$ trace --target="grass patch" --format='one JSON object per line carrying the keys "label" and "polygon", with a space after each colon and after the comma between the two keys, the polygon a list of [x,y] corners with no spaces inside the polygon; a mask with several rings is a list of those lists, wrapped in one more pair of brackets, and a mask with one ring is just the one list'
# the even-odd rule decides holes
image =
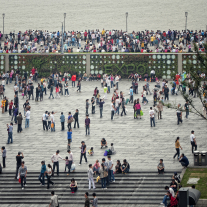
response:
{"label": "grass patch", "polygon": [[192,168],[187,168],[182,180],[181,185],[184,187],[189,187],[193,185],[191,184],[187,184],[187,183],[190,177],[191,178],[200,178],[200,181],[199,179],[198,184],[195,184],[197,191],[198,189],[201,193],[201,199],[207,199],[207,168],[200,169]]}

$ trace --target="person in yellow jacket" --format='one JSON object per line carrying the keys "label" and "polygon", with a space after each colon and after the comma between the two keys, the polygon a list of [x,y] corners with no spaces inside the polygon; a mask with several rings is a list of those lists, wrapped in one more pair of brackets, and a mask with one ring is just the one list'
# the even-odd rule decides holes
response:
{"label": "person in yellow jacket", "polygon": [[154,39],[153,34],[150,39],[150,46],[153,46]]}
{"label": "person in yellow jacket", "polygon": [[4,99],[1,101],[2,105],[2,115],[4,113],[6,100],[4,96]]}

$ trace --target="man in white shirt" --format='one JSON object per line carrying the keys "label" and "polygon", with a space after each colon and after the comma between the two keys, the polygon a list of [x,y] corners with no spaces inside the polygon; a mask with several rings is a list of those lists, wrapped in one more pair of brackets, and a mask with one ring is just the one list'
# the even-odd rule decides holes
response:
{"label": "man in white shirt", "polygon": [[57,167],[57,176],[59,176],[59,159],[65,160],[59,155],[59,150],[57,150],[56,153],[57,154],[54,154],[51,158],[52,163],[53,161],[53,173],[54,175],[55,167],[56,165]]}
{"label": "man in white shirt", "polygon": [[192,154],[193,152],[194,146],[195,148],[195,152],[197,149],[196,138],[194,134],[194,133],[193,129],[191,132],[190,139],[192,147]]}
{"label": "man in white shirt", "polygon": [[[166,194],[164,197],[162,202],[161,205],[165,205],[162,207],[167,207],[167,200],[170,200],[169,196]],[[168,187],[167,185],[165,188],[165,190],[169,192],[172,196],[173,198],[175,195],[174,190],[173,189]]]}
{"label": "man in white shirt", "polygon": [[58,200],[58,196],[56,195],[54,195],[54,191],[52,191],[51,194],[52,198],[51,196],[51,201],[49,205],[49,207],[55,207],[59,206]]}
{"label": "man in white shirt", "polygon": [[43,114],[42,119],[43,125],[43,129],[44,131],[46,127],[47,132],[48,130],[47,122],[48,116],[47,111]]}
{"label": "man in white shirt", "polygon": [[155,128],[154,112],[154,109],[153,111],[151,106],[150,108],[149,114],[150,116],[150,120],[151,126],[152,128],[152,121],[153,123]]}
{"label": "man in white shirt", "polygon": [[73,152],[72,154],[71,150],[66,151],[68,152],[68,158],[69,162],[68,167],[68,174],[66,175],[69,175],[70,171],[73,161]]}
{"label": "man in white shirt", "polygon": [[117,91],[118,89],[119,77],[117,74],[115,80]]}
{"label": "man in white shirt", "polygon": [[16,82],[14,88],[14,92],[17,96],[18,94],[18,89],[19,89],[17,85],[17,84]]}
{"label": "man in white shirt", "polygon": [[28,128],[29,127],[30,113],[29,109],[26,109],[25,119],[26,117],[25,122],[25,128]]}

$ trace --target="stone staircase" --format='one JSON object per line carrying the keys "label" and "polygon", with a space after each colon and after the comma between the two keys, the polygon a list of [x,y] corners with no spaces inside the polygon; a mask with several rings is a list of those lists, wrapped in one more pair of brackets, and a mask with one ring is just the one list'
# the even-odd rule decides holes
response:
{"label": "stone staircase", "polygon": [[[51,197],[50,193],[53,189],[59,197],[60,206],[63,206],[67,204],[73,204],[72,206],[84,206],[84,193],[88,191],[90,200],[92,199],[92,193],[96,191],[99,206],[138,206],[136,205],[145,206],[159,206],[159,204],[162,200],[165,192],[164,187],[170,184],[172,175],[173,175],[174,171],[168,171],[163,175],[159,175],[155,172],[141,171],[143,172],[131,172],[127,174],[118,174],[115,176],[116,182],[110,185],[107,190],[102,190],[101,184],[96,183],[96,190],[88,190],[87,172],[79,172],[71,173],[70,176],[66,176],[66,173],[60,173],[58,178],[56,175],[50,179],[56,184],[48,190],[46,189],[46,185],[41,187],[38,178],[40,172],[28,172],[27,179],[27,186],[23,191],[17,179],[16,181],[14,178],[15,173],[4,173],[0,174],[0,201],[1,205],[6,204],[9,206],[48,206]],[[78,190],[75,194],[71,194],[69,186],[71,178],[75,178],[78,184]]]}

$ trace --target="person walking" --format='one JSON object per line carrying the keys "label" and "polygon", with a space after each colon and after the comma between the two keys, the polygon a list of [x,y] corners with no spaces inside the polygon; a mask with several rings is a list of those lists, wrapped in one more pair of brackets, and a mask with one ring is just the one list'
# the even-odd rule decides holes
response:
{"label": "person walking", "polygon": [[133,103],[133,87],[131,85],[130,90],[130,101],[129,102]]}
{"label": "person walking", "polygon": [[181,104],[178,104],[178,107],[176,112],[177,118],[177,125],[179,125],[180,121],[182,124],[182,117]]}
{"label": "person walking", "polygon": [[88,130],[88,135],[90,135],[90,118],[87,117],[89,116],[87,113],[85,121],[86,134],[87,136],[87,132]]}
{"label": "person walking", "polygon": [[88,192],[86,192],[84,196],[85,198],[85,202],[84,207],[90,207],[90,202],[88,196]]}
{"label": "person walking", "polygon": [[[23,160],[21,163],[21,167],[20,165],[19,169],[18,173],[19,171],[19,176],[18,176],[21,180],[21,185],[23,191],[24,189],[24,188],[26,185],[26,181],[27,171],[27,167],[23,164],[25,164]],[[24,184],[23,186],[23,182],[24,180]]]}
{"label": "person walking", "polygon": [[67,150],[70,150],[70,145],[72,141],[72,128],[69,130],[68,128],[67,137],[68,143]]}
{"label": "person walking", "polygon": [[25,119],[26,117],[25,122],[25,128],[29,128],[30,115],[30,111],[31,110],[27,109],[26,110]]}
{"label": "person walking", "polygon": [[53,89],[54,87],[52,83],[50,86],[49,84],[50,93],[49,100],[52,95],[53,100],[54,98],[53,93]]}
{"label": "person walking", "polygon": [[67,151],[69,155],[68,156],[68,162],[69,160],[68,167],[68,172],[67,177],[69,175],[73,161],[73,154],[70,149]]}
{"label": "person walking", "polygon": [[64,159],[59,155],[59,149],[58,151],[57,149],[56,154],[54,154],[51,158],[51,160],[53,164],[53,173],[54,175],[55,167],[56,165],[57,167],[57,176],[59,176],[59,159],[63,159],[62,160]]}
{"label": "person walking", "polygon": [[20,132],[21,134],[22,130],[22,122],[23,118],[21,114],[21,112],[19,112],[19,115],[17,117],[17,123],[18,125],[17,130],[18,134]]}
{"label": "person walking", "polygon": [[79,125],[78,118],[79,112],[77,108],[76,111],[74,115],[73,114],[74,121],[75,119],[74,128],[76,128],[76,124],[77,122],[77,126],[79,129]]}
{"label": "person walking", "polygon": [[39,179],[41,187],[42,186],[44,186],[45,182],[45,178],[46,166],[44,161],[42,161],[41,163],[42,167],[41,165],[41,171],[38,179]]}
{"label": "person walking", "polygon": [[[12,143],[13,143],[13,124],[11,121],[10,125],[7,124],[8,137],[8,141],[7,144]],[[11,143],[10,141],[11,139]]]}
{"label": "person walking", "polygon": [[64,117],[63,112],[61,112],[60,120],[61,124],[61,131],[65,131],[64,130],[65,116]]}
{"label": "person walking", "polygon": [[79,165],[81,165],[83,155],[85,159],[85,163],[87,163],[86,150],[86,146],[84,141],[81,142],[81,147],[79,147],[81,150],[80,162]]}
{"label": "person walking", "polygon": [[91,182],[93,186],[93,189],[96,189],[94,181],[93,176],[94,173],[92,168],[92,164],[89,164],[88,174],[89,186],[89,191],[91,188]]}
{"label": "person walking", "polygon": [[69,95],[68,86],[68,82],[66,81],[64,85],[65,91],[65,97],[67,93],[68,97]]}
{"label": "person walking", "polygon": [[54,182],[51,181],[51,178],[53,170],[51,165],[49,164],[48,163],[47,171],[45,171],[45,172],[47,179],[47,189],[51,188],[50,187],[50,184],[54,185]]}
{"label": "person walking", "polygon": [[6,166],[6,160],[5,162],[6,158],[6,151],[5,146],[2,146],[1,150],[2,154],[2,158],[3,168],[7,167]]}
{"label": "person walking", "polygon": [[22,152],[18,152],[18,155],[16,157],[16,162],[17,160],[16,165],[16,172],[15,179],[17,179],[19,168],[21,165],[22,160],[24,157],[23,153]]}
{"label": "person walking", "polygon": [[190,138],[192,149],[192,153],[195,153],[193,151],[195,147],[195,152],[197,149],[197,147],[196,138],[194,134],[194,132],[192,129],[191,133]]}
{"label": "person walking", "polygon": [[96,197],[96,193],[93,193],[93,200],[91,200],[92,206],[93,207],[98,207],[98,198]]}
{"label": "person walking", "polygon": [[176,152],[174,156],[173,155],[174,160],[177,155],[179,160],[180,156],[180,148],[182,151],[182,148],[179,141],[180,138],[178,136],[177,139],[175,141],[175,146]]}
{"label": "person walking", "polygon": [[123,116],[123,112],[126,116],[125,107],[126,109],[125,105],[125,101],[124,98],[122,98],[122,102],[121,103],[122,109],[121,116]]}
{"label": "person walking", "polygon": [[47,121],[48,117],[47,111],[46,110],[42,117],[43,126],[43,130],[45,130],[45,127],[47,131],[48,129]]}
{"label": "person walking", "polygon": [[189,114],[189,102],[187,100],[184,106],[184,108],[186,112],[186,116],[184,117],[188,118]]}
{"label": "person walking", "polygon": [[111,105],[111,120],[113,120],[114,112],[116,110],[114,104],[114,100],[112,100]]}
{"label": "person walking", "polygon": [[89,105],[89,101],[88,103],[89,99],[86,99],[86,116],[88,113]]}
{"label": "person walking", "polygon": [[109,179],[108,168],[109,170],[108,166],[108,162],[106,162],[105,158],[102,158],[102,164],[104,164],[104,167],[106,171],[104,178],[105,176],[106,185],[109,186],[110,184]]}
{"label": "person walking", "polygon": [[153,109],[152,111],[152,107],[150,107],[149,116],[150,114],[150,118],[151,128],[152,126],[152,121],[154,125],[155,128],[155,121],[154,117],[155,113]]}
{"label": "person walking", "polygon": [[49,206],[50,207],[58,207],[59,206],[58,197],[59,196],[55,195],[54,191],[51,191],[51,197],[52,195],[51,200]]}
{"label": "person walking", "polygon": [[149,84],[149,80],[147,80],[146,87],[146,92],[148,92],[149,90],[150,96],[152,94],[149,87],[150,85]]}

